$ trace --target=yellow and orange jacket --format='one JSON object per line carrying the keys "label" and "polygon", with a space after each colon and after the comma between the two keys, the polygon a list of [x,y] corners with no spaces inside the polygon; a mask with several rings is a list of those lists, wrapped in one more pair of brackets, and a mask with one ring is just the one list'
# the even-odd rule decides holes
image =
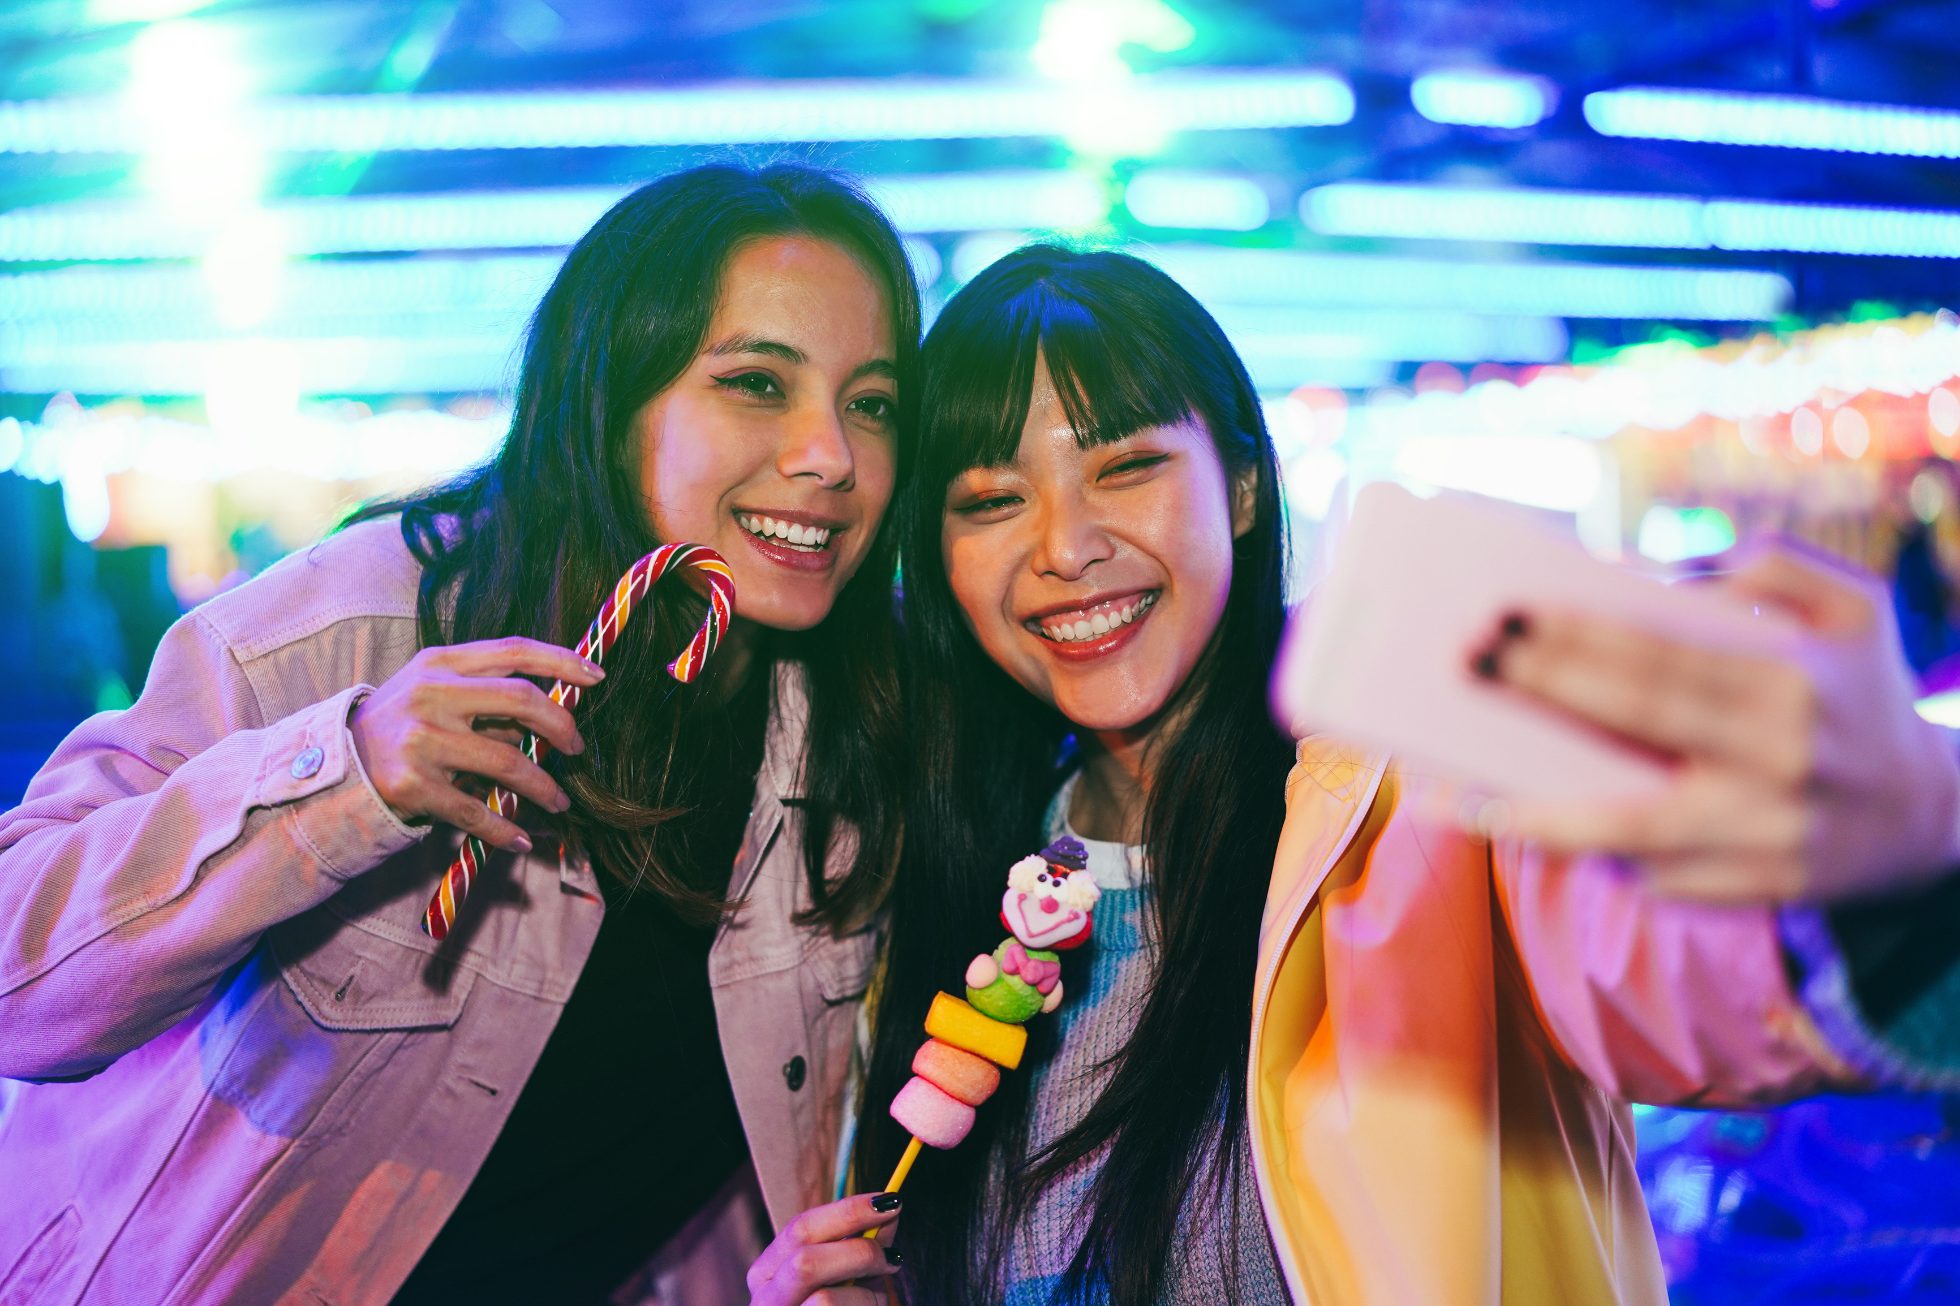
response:
{"label": "yellow and orange jacket", "polygon": [[1818,1034],[1789,984],[1774,912],[1671,902],[1649,895],[1632,869],[1606,858],[1556,859],[1521,844],[1484,842],[1422,816],[1433,781],[1379,755],[1310,737],[1288,782],[1288,807],[1262,927],[1249,1072],[1254,1164],[1269,1226],[1295,1302],[1317,1306],[1666,1302],[1666,1285],[1635,1169],[1631,1101],[1715,1106],[1764,1104],[1859,1082]]}

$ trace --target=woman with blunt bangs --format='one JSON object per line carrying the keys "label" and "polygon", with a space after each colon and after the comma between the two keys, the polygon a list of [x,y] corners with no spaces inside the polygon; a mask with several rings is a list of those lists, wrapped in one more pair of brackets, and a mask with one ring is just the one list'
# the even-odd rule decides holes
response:
{"label": "woman with blunt bangs", "polygon": [[[80,725],[0,823],[0,1076],[0,1219],[0,1299],[51,1302],[726,1301],[769,1224],[830,1196],[856,1020],[898,844],[899,746],[890,546],[878,527],[910,454],[920,320],[917,289],[897,233],[854,185],[820,170],[706,166],[657,180],[622,200],[573,248],[530,323],[510,434],[493,461],[432,492],[369,508],[344,529],[177,622],[136,705]],[[711,545],[733,569],[735,617],[701,676],[682,686],[663,670],[703,620],[705,599],[677,579],[656,586],[599,669],[569,651],[629,565],[664,541]],[[441,943],[419,930],[424,906],[467,833],[489,845],[489,862]],[[540,688],[558,677],[585,688],[576,719]],[[522,796],[514,821],[484,806],[492,783]],[[517,747],[526,730],[551,746],[542,768]]]}
{"label": "woman with blunt bangs", "polygon": [[[749,1271],[758,1304],[878,1302],[884,1277],[911,1303],[1306,1303],[1664,1302],[1666,1286],[1634,1167],[1629,1101],[1749,1105],[1862,1081],[1824,1044],[1790,986],[1773,913],[1662,901],[1623,861],[1477,837],[1430,819],[1434,781],[1323,736],[1292,743],[1268,719],[1265,688],[1282,628],[1285,545],[1275,456],[1247,373],[1210,315],[1162,272],[1130,256],[1031,246],[994,263],[950,301],[928,335],[919,463],[894,509],[905,578],[902,644],[921,733],[854,1161],[861,1195],[803,1213]],[[1030,1023],[1028,1049],[956,1148],[921,1156],[901,1197],[877,1193],[908,1139],[887,1108],[909,1075],[928,1003],[995,941],[1004,868],[1063,835],[1081,839],[1101,894],[1091,944],[1064,961],[1067,998],[1055,1017]],[[1789,778],[1815,802],[1816,775]]]}

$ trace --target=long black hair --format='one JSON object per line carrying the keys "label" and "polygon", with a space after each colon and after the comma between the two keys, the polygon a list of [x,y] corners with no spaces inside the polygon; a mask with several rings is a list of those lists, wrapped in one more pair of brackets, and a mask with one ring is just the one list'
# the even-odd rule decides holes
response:
{"label": "long black hair", "polygon": [[[896,339],[898,475],[903,484],[915,425],[920,318],[918,289],[900,238],[884,215],[850,182],[824,171],[786,163],[756,169],[719,163],[676,173],[642,186],[610,209],[572,249],[529,323],[510,433],[494,460],[427,494],[368,506],[355,520],[400,512],[403,536],[423,567],[417,612],[423,644],[458,643],[521,634],[573,646],[625,568],[658,545],[641,486],[641,450],[630,434],[635,413],[681,375],[704,345],[725,267],[739,246],[762,237],[803,235],[834,243],[856,257],[885,293]],[[800,635],[771,632],[766,651],[804,665],[810,702],[806,753],[825,760],[805,773],[806,863],[814,914],[841,931],[863,924],[882,903],[896,855],[900,817],[893,804],[902,740],[897,697],[892,602],[895,546],[883,531],[823,624]],[[578,714],[587,752],[550,763],[575,802],[558,824],[602,869],[659,893],[686,915],[702,920],[727,909],[721,887],[688,882],[684,852],[661,837],[673,817],[710,796],[696,791],[687,728],[718,670],[686,687],[662,671],[701,620],[704,601],[683,586],[657,586]],[[826,853],[846,824],[857,831],[855,862],[846,877],[826,882]],[[749,674],[770,675],[767,661]]]}
{"label": "long black hair", "polygon": [[[892,901],[891,941],[859,1134],[857,1179],[866,1190],[882,1184],[906,1138],[885,1110],[908,1073],[930,995],[957,982],[964,959],[997,943],[996,913],[1007,865],[1042,843],[1041,817],[1062,775],[1070,724],[989,661],[963,620],[944,569],[941,532],[946,486],[965,469],[1012,460],[1029,407],[1038,353],[1084,447],[1196,416],[1209,432],[1229,477],[1255,476],[1254,524],[1234,545],[1232,578],[1223,618],[1178,697],[1178,729],[1155,746],[1155,778],[1145,819],[1147,901],[1161,942],[1160,973],[1104,1092],[1078,1124],[1034,1157],[1026,1157],[1026,1074],[1009,1074],[961,1147],[921,1158],[906,1192],[907,1288],[912,1299],[936,1304],[986,1301],[997,1288],[1007,1236],[1040,1187],[1086,1158],[1100,1157],[1080,1250],[1063,1278],[1062,1297],[1152,1302],[1166,1283],[1184,1195],[1202,1181],[1224,1194],[1242,1160],[1254,956],[1293,750],[1269,719],[1263,691],[1284,620],[1285,545],[1276,462],[1255,389],[1221,330],[1195,299],[1150,264],[1122,254],[1031,245],[993,264],[950,300],[927,337],[918,463],[894,510],[905,575],[902,642],[916,736],[906,846]],[[1038,1020],[1031,1030],[1030,1059],[1052,1049],[1053,1035]]]}

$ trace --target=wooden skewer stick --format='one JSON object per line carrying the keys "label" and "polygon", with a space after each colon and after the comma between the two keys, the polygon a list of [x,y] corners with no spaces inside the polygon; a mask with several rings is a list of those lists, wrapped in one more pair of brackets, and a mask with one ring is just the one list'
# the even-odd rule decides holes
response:
{"label": "wooden skewer stick", "polygon": [[[907,1177],[922,1149],[922,1141],[916,1136],[912,1136],[905,1151],[896,1166],[884,1190],[888,1193],[897,1192]],[[872,1229],[865,1232],[862,1237],[869,1239],[875,1238],[878,1230]]]}
{"label": "wooden skewer stick", "polygon": [[897,1192],[903,1184],[921,1151],[922,1143],[918,1137],[913,1136],[895,1168],[885,1188],[886,1192]]}

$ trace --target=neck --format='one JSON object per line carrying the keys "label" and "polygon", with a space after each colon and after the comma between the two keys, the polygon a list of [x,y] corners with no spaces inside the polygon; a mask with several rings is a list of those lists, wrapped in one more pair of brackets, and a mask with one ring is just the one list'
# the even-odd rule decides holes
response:
{"label": "neck", "polygon": [[1152,785],[1154,728],[1131,731],[1098,732],[1085,738],[1085,758],[1081,775],[1074,789],[1068,817],[1070,825],[1085,838],[1129,844],[1142,843],[1146,808]]}

